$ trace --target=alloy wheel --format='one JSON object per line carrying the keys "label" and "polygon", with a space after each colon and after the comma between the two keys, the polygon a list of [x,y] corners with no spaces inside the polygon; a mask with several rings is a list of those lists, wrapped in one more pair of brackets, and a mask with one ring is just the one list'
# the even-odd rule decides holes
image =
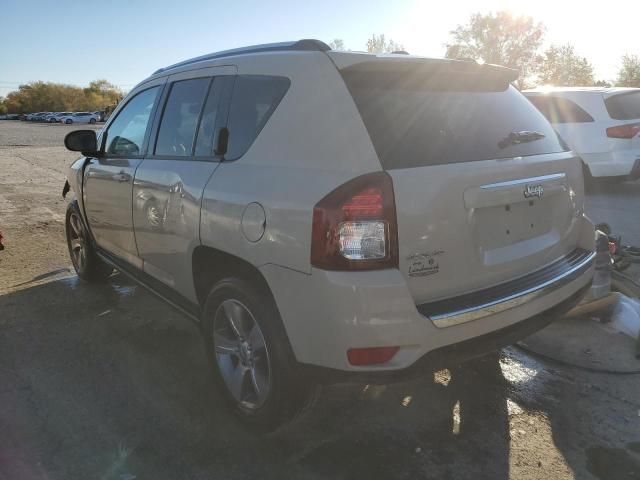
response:
{"label": "alloy wheel", "polygon": [[250,410],[254,410],[262,406],[268,397],[271,386],[271,369],[267,347],[263,333],[249,309],[236,299],[227,299],[220,304],[215,313],[213,325],[213,343],[215,351],[215,357],[222,377],[230,393],[240,406]]}
{"label": "alloy wheel", "polygon": [[86,237],[82,221],[77,213],[72,213],[69,217],[69,242],[71,257],[77,271],[81,271],[85,268],[87,259],[87,250]]}

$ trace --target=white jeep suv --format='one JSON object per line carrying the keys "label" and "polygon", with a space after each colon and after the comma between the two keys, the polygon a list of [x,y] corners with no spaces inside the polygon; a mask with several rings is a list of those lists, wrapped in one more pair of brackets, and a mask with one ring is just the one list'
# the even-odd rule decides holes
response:
{"label": "white jeep suv", "polygon": [[114,267],[138,281],[201,325],[215,375],[233,410],[246,422],[267,431],[286,421],[307,405],[318,383],[355,380],[384,381],[439,367],[510,343],[542,327],[573,305],[591,284],[595,228],[584,215],[581,160],[565,147],[547,121],[511,84],[517,73],[502,67],[397,54],[379,55],[331,51],[322,41],[304,40],[214,53],[161,69],[132,89],[101,131],[81,130],[67,134],[65,145],[84,155],[70,167],[68,181],[77,199],[69,204],[66,229],[71,259],[80,278],[104,281]]}

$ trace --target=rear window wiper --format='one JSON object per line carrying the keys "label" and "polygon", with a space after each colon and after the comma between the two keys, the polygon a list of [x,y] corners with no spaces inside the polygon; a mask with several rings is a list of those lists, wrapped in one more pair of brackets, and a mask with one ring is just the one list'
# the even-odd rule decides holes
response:
{"label": "rear window wiper", "polygon": [[543,133],[535,131],[520,131],[518,132],[512,132],[498,143],[498,147],[502,149],[507,147],[513,145],[535,141],[546,137]]}

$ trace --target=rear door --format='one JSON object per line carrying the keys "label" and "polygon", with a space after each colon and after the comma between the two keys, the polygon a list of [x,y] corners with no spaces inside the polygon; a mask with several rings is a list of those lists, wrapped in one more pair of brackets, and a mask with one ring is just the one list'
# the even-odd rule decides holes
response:
{"label": "rear door", "polygon": [[190,300],[195,301],[192,273],[192,252],[200,243],[200,215],[202,192],[208,180],[219,165],[219,159],[214,154],[214,142],[217,134],[227,121],[227,105],[235,77],[236,68],[231,66],[204,69],[169,76],[165,97],[161,100],[162,110],[154,127],[148,155],[137,169],[133,189],[133,220],[138,250],[143,262],[144,271],[177,291]]}
{"label": "rear door", "polygon": [[498,76],[478,74],[447,74],[445,63],[440,70],[406,67],[399,76],[395,68],[369,68],[363,65],[343,69],[342,73],[367,128],[383,167],[393,178],[398,224],[400,267],[417,303],[449,297],[505,282],[528,273],[572,251],[577,245],[579,217],[582,212],[582,176],[580,162],[572,155],[543,116],[513,87]]}

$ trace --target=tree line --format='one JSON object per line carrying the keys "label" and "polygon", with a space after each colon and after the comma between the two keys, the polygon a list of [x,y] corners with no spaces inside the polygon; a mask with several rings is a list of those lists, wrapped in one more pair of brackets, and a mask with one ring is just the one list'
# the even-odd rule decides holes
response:
{"label": "tree line", "polygon": [[[516,85],[521,89],[548,84],[556,86],[609,86],[640,87],[640,55],[624,54],[621,58],[621,65],[616,78],[612,80],[596,79],[593,67],[587,58],[579,55],[572,44],[552,45],[542,51],[546,29],[543,23],[534,21],[530,16],[515,16],[508,12],[502,11],[495,13],[484,14],[476,13],[467,22],[450,31],[450,41],[445,44],[445,57],[453,59],[469,59],[481,62],[501,65],[519,70],[520,75]],[[387,53],[404,50],[403,46],[382,35],[374,35],[367,41],[366,50],[371,53]],[[329,44],[333,49],[346,50],[344,43],[341,39],[336,39]]]}
{"label": "tree line", "polygon": [[27,113],[45,111],[57,112],[72,111],[102,111],[108,106],[116,104],[123,98],[124,92],[106,80],[94,80],[85,88],[58,83],[38,81],[18,86],[18,90],[10,92],[5,98],[0,97],[0,114],[9,113]]}

